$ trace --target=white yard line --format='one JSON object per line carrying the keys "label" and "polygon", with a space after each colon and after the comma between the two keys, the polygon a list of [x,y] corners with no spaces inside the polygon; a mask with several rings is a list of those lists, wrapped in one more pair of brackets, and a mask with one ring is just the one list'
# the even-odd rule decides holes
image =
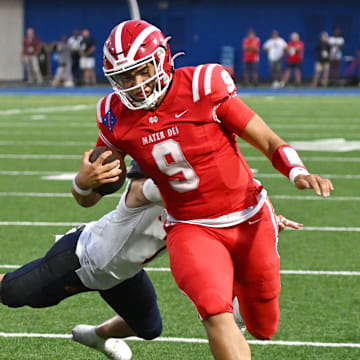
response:
{"label": "white yard line", "polygon": [[[311,270],[281,270],[280,273],[284,275],[315,275],[338,276],[360,276],[360,272],[348,271],[333,271]],[[149,272],[171,272],[171,269],[167,267],[145,267],[144,269]],[[20,267],[22,265],[10,265],[6,264],[2,265],[0,263],[0,269],[16,269]]]}
{"label": "white yard line", "polygon": [[66,105],[62,106],[44,107],[27,108],[19,109],[19,108],[4,110],[0,111],[0,116],[16,115],[30,113],[52,113],[56,112],[75,111],[82,111],[91,109],[95,109],[95,105],[89,105],[80,104],[76,105]]}
{"label": "white yard line", "polygon": [[56,142],[52,141],[27,141],[23,140],[25,141],[0,141],[0,146],[25,146],[23,145],[36,147],[39,146],[50,146],[54,147],[65,146],[87,146],[91,147],[94,146],[94,142],[88,141],[89,142],[73,141],[60,141]]}
{"label": "white yard line", "polygon": [[[83,222],[40,222],[34,221],[36,222],[28,221],[0,221],[0,226],[50,226],[48,227],[57,226],[78,226]],[[341,232],[360,232],[360,227],[305,227],[295,231],[310,231]],[[294,231],[293,229],[289,229],[290,231]]]}
{"label": "white yard line", "polygon": [[[0,158],[23,159],[78,159],[82,157],[79,155],[73,155],[51,154],[53,155],[45,154],[0,154]],[[319,157],[318,156],[310,157],[304,156],[301,160],[308,161],[334,162],[360,162],[360,157]],[[255,161],[270,161],[266,157],[262,156],[245,156],[246,160]]]}
{"label": "white yard line", "polygon": [[330,201],[328,200],[339,201],[359,201],[360,197],[352,196],[342,196],[344,197],[336,196],[331,196],[327,198],[326,199],[320,196],[306,196],[280,195],[271,195],[270,197],[271,199],[290,200],[302,200],[306,201],[311,200],[323,200]]}
{"label": "white yard line", "polygon": [[[286,275],[318,275],[349,276],[360,276],[360,272],[344,271],[324,271],[302,270],[281,270],[280,273]],[[170,268],[162,267],[158,268],[150,267],[146,267],[145,270],[151,272],[171,272]],[[2,267],[0,264],[0,268]]]}
{"label": "white yard line", "polygon": [[[60,175],[64,173],[64,171],[22,171],[4,170],[0,170],[0,175],[16,176],[21,175],[27,176],[28,175]],[[347,180],[360,179],[360,174],[320,174],[322,177],[334,179],[343,179]],[[260,173],[256,172],[254,177],[265,178],[286,179],[282,174],[274,173]]]}
{"label": "white yard line", "polygon": [[[270,198],[273,199],[284,200],[288,200],[319,201],[360,201],[360,197],[352,196],[333,196],[325,199],[319,196],[283,195],[271,195]],[[53,193],[31,192],[0,192],[0,197],[4,197],[8,196],[11,197],[55,197],[53,198],[60,197],[72,197],[72,193]],[[106,196],[109,197],[119,197],[121,196],[120,192]]]}
{"label": "white yard line", "polygon": [[[258,345],[267,346],[271,345],[276,346],[307,346],[311,347],[350,348],[360,348],[360,343],[333,343],[313,342],[291,341],[284,341],[280,340],[276,341],[272,341],[248,340],[248,343],[252,345]],[[24,338],[22,337],[31,338],[39,338],[62,339],[70,339],[73,337],[69,334],[31,333],[10,333],[0,332],[0,337],[11,338]],[[208,339],[194,338],[170,337],[159,337],[151,341],[163,342],[188,343],[208,343]],[[130,341],[143,341],[145,340],[135,337],[130,337],[125,340]]]}
{"label": "white yard line", "polygon": [[[302,156],[301,159],[305,161],[310,161],[331,162],[360,162],[360,157],[326,157],[312,156],[310,157],[306,156]],[[266,157],[262,156],[244,156],[247,161],[269,161]]]}
{"label": "white yard line", "polygon": [[[360,179],[360,175],[358,174],[320,174],[322,177],[334,179],[346,179],[350,180],[355,179]],[[277,178],[286,179],[284,176],[284,175],[277,173],[255,173],[255,178],[259,177],[262,178]]]}
{"label": "white yard line", "polygon": [[[335,232],[360,232],[360,227],[306,227],[306,226],[296,231],[316,231]],[[290,229],[289,230],[293,231],[296,229]]]}
{"label": "white yard line", "polygon": [[12,176],[16,176],[20,175],[25,176],[37,176],[56,175],[60,175],[64,173],[63,171],[18,171],[6,170],[2,170],[1,172],[0,170],[0,175]]}
{"label": "white yard line", "polygon": [[[72,195],[70,192],[64,193],[47,193],[27,192],[0,192],[0,197],[2,196],[7,197],[5,196],[22,197],[55,197],[53,198],[59,197],[61,198],[72,197]],[[122,195],[119,193],[114,193],[116,194],[111,194],[106,196],[106,198],[112,197],[116,197],[118,198]]]}
{"label": "white yard line", "polygon": [[81,155],[61,155],[55,154],[51,155],[45,154],[0,154],[0,158],[9,159],[55,159],[60,160],[77,159],[81,159]]}
{"label": "white yard line", "polygon": [[0,226],[41,226],[39,227],[46,226],[50,227],[57,226],[70,226],[68,227],[78,226],[82,223],[80,222],[42,222],[22,221],[0,221]]}
{"label": "white yard line", "polygon": [[[272,123],[271,126],[272,128],[281,129],[319,129],[324,130],[324,124],[276,124]],[[339,129],[343,130],[360,129],[360,125],[356,125],[330,124],[326,123],[326,129]]]}
{"label": "white yard line", "polygon": [[[0,127],[3,128],[8,128],[12,129],[17,128],[30,128],[34,129],[39,128],[43,129],[46,128],[64,128],[64,124],[62,124],[58,122],[40,123],[39,122],[33,123],[29,122],[5,123],[1,123],[0,121]],[[91,122],[85,123],[77,122],[73,122],[66,124],[67,129],[68,128],[94,128],[95,130],[95,121],[93,122],[89,121]]]}

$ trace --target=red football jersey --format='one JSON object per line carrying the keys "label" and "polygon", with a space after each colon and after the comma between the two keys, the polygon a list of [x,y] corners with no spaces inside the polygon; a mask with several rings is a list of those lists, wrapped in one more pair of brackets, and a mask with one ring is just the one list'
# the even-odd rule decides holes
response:
{"label": "red football jersey", "polygon": [[291,41],[288,43],[287,50],[288,56],[286,61],[290,64],[294,64],[301,63],[303,60],[304,43],[302,41],[298,40],[299,41]]}
{"label": "red football jersey", "polygon": [[[164,100],[155,111],[137,110],[129,110],[114,93],[105,97],[97,103],[97,122],[100,132],[97,146],[105,145],[132,156],[148,176],[152,178],[159,188],[166,208],[173,217],[179,220],[214,218],[250,207],[257,203],[256,197],[262,189],[253,179],[251,171],[238,148],[235,135],[230,129],[240,134],[255,113],[237,98],[236,116],[227,116],[223,114],[227,108],[223,102],[236,94],[236,88],[230,76],[220,65],[210,64],[196,67],[186,67],[175,70],[171,86]],[[221,118],[216,117],[218,107]]]}
{"label": "red football jersey", "polygon": [[[257,62],[259,61],[259,57],[260,39],[257,37],[248,37],[243,40],[243,61],[248,62]],[[245,48],[253,48],[250,50],[245,50]]]}

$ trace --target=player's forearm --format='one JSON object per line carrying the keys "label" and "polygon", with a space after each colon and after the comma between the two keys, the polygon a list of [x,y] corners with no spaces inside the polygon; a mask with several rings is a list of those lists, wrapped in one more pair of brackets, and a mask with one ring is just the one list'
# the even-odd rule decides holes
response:
{"label": "player's forearm", "polygon": [[73,188],[72,190],[72,194],[75,199],[80,206],[85,207],[90,207],[96,204],[101,198],[101,197],[98,193],[94,192],[93,191],[90,195],[84,196],[77,194]]}
{"label": "player's forearm", "polygon": [[286,144],[286,142],[280,138],[277,134],[273,132],[265,122],[264,122],[256,113],[248,123],[244,131],[242,132],[241,137],[250,144],[259,150],[271,161],[277,148],[281,146]]}
{"label": "player's forearm", "polygon": [[85,207],[90,207],[94,205],[101,199],[101,195],[91,189],[82,189],[77,183],[75,178],[73,182],[72,190],[72,194],[75,199],[80,206]]}

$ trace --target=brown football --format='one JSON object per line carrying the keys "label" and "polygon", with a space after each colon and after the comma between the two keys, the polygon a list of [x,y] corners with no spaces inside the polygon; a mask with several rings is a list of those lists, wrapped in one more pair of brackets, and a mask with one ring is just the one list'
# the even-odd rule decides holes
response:
{"label": "brown football", "polygon": [[115,182],[108,183],[101,185],[93,190],[102,195],[112,194],[120,189],[124,183],[126,178],[126,167],[125,162],[123,157],[120,153],[116,151],[103,146],[104,147],[96,147],[90,157],[90,161],[93,162],[104,152],[109,150],[113,153],[103,160],[103,165],[110,163],[117,159],[120,160],[120,167],[122,171],[119,176],[119,180]]}

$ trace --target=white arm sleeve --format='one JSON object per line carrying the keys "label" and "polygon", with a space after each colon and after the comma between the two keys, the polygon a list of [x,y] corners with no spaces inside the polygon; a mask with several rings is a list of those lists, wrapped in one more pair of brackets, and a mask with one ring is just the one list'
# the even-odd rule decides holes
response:
{"label": "white arm sleeve", "polygon": [[159,191],[153,180],[149,178],[149,179],[146,180],[143,185],[143,193],[146,199],[150,201],[151,202],[162,202],[162,199]]}

